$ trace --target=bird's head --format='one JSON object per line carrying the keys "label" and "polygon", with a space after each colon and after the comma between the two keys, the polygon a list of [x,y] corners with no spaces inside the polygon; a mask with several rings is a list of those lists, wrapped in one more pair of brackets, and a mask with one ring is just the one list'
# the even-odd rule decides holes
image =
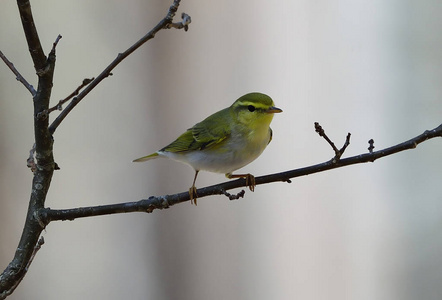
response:
{"label": "bird's head", "polygon": [[234,102],[230,108],[230,110],[235,120],[242,124],[253,127],[258,127],[263,125],[268,127],[273,117],[274,113],[279,113],[283,111],[276,107],[272,99],[268,96],[261,93],[255,92],[244,95]]}

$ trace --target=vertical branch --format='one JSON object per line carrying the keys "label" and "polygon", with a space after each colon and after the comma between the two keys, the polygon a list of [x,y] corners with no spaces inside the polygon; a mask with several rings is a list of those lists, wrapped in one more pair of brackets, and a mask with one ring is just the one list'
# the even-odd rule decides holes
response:
{"label": "vertical branch", "polygon": [[[53,141],[52,134],[66,116],[98,83],[111,74],[111,70],[125,58],[146,42],[154,37],[159,30],[170,28],[186,29],[191,21],[189,16],[182,14],[183,21],[176,24],[172,22],[181,0],[174,0],[168,11],[167,16],[160,21],[150,32],[124,52],[119,54],[115,60],[96,78],[76,97],[70,103],[49,128],[49,105],[56,59],[55,50],[61,36],[57,37],[48,56],[44,55],[33,18],[29,0],[17,0],[21,20],[29,49],[38,78],[38,88],[33,98],[34,108],[34,121],[35,143],[28,162],[34,174],[31,195],[26,220],[20,241],[13,259],[0,276],[0,299],[4,299],[13,292],[24,277],[35,254],[41,245],[38,241],[40,235],[46,224],[41,220],[38,212],[44,209],[47,193],[49,189],[53,173],[57,167],[53,157]],[[35,161],[32,157],[35,149]]]}
{"label": "vertical branch", "polygon": [[47,59],[44,53],[40,42],[33,18],[30,3],[26,0],[17,0],[20,15],[24,31],[30,52],[38,78],[38,86],[37,91],[33,98],[34,110],[34,126],[35,142],[36,164],[32,185],[32,190],[26,219],[23,231],[14,258],[4,271],[0,276],[0,299],[3,299],[12,293],[26,274],[29,264],[33,257],[34,253],[40,234],[44,227],[36,216],[36,211],[44,207],[46,197],[51,181],[55,166],[53,156],[53,141],[48,129],[49,125],[49,121],[47,117],[40,118],[36,116],[48,109],[53,83],[52,84],[55,65],[55,43]]}
{"label": "vertical branch", "polygon": [[34,68],[38,71],[43,69],[46,63],[46,57],[43,51],[38,34],[33,18],[31,7],[29,0],[17,0],[17,3],[25,35],[31,56],[34,63]]}

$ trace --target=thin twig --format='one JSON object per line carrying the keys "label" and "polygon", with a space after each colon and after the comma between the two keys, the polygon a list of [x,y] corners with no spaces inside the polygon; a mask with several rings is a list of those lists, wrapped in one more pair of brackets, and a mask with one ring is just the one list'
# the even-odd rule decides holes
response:
{"label": "thin twig", "polygon": [[87,78],[83,80],[82,84],[75,89],[72,93],[65,98],[61,100],[59,100],[58,104],[52,107],[37,115],[37,118],[43,118],[47,117],[50,113],[56,110],[62,111],[62,105],[69,101],[70,100],[75,96],[79,94],[80,90],[82,89],[95,79],[94,78],[90,78],[90,79]]}
{"label": "thin twig", "polygon": [[[55,40],[52,47],[51,52],[50,50],[49,55],[45,65],[42,67],[38,69],[36,69],[37,73],[36,71],[37,74],[40,78],[44,76],[49,72],[53,75],[53,71],[51,67],[51,62],[52,60],[54,64],[55,62],[56,54],[55,56],[56,51],[56,47],[62,36],[59,34]],[[44,113],[42,112],[39,114],[41,115]]]}
{"label": "thin twig", "polygon": [[27,81],[19,72],[15,67],[13,63],[8,60],[4,54],[0,50],[0,57],[10,69],[16,76],[16,80],[22,83],[25,87],[31,94],[33,96],[35,96],[36,92],[36,91],[32,85],[27,82]]}
{"label": "thin twig", "polygon": [[[118,54],[116,58],[74,99],[72,100],[60,114],[52,123],[49,128],[49,131],[53,134],[57,128],[64,119],[81,100],[91,91],[104,79],[108,77],[113,69],[127,57],[145,43],[151,39],[155,37],[156,33],[163,29],[168,28],[172,22],[176,12],[180,3],[180,0],[174,0],[168,11],[167,16],[160,21],[154,28],[143,37],[125,51]],[[190,17],[180,23],[185,24],[180,28],[183,28],[190,23]],[[178,27],[171,26],[171,27],[178,28]]]}
{"label": "thin twig", "polygon": [[335,145],[329,138],[326,134],[324,129],[322,127],[318,122],[315,122],[314,124],[316,132],[327,141],[334,151],[336,155],[331,160],[335,162],[339,160],[350,143],[350,139],[351,135],[350,133],[347,134],[345,142],[343,146],[339,151]]}
{"label": "thin twig", "polygon": [[350,141],[351,133],[348,133],[346,137],[345,143],[344,143],[343,147],[339,150],[339,154],[340,154],[338,158],[339,160],[340,158],[345,151],[348,146],[350,145]]}
{"label": "thin twig", "polygon": [[325,133],[325,131],[322,127],[318,122],[316,122],[314,123],[315,129],[315,131],[328,142],[334,151],[337,156],[339,152],[339,151],[334,144],[328,137]]}
{"label": "thin twig", "polygon": [[51,50],[51,52],[55,52],[56,47],[58,44],[58,43],[62,37],[60,34],[59,34],[53,44],[53,46]]}
{"label": "thin twig", "polygon": [[[190,196],[188,191],[177,194],[152,197],[135,202],[129,202],[109,205],[85,207],[69,209],[55,210],[49,208],[45,208],[39,211],[39,219],[46,225],[52,221],[65,220],[73,220],[79,218],[121,213],[138,212],[151,212],[156,209],[163,209],[190,200]],[[428,130],[416,137],[397,145],[374,152],[362,154],[335,161],[330,160],[326,162],[302,168],[258,177],[255,177],[256,185],[259,185],[274,182],[291,182],[290,178],[300,177],[341,167],[362,163],[373,162],[378,159],[384,157],[406,150],[413,149],[419,144],[429,139],[437,137],[442,137],[442,124],[432,130]],[[198,199],[212,195],[226,195],[228,190],[247,186],[246,180],[243,178],[237,180],[229,181],[219,184],[197,189]]]}

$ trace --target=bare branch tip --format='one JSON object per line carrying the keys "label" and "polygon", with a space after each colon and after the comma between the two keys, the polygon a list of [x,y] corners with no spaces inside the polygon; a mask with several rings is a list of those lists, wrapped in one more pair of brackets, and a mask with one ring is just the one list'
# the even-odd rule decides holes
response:
{"label": "bare branch tip", "polygon": [[318,122],[314,122],[315,129],[315,133],[316,132],[321,136],[322,136],[326,133],[325,132],[322,127]]}
{"label": "bare branch tip", "polygon": [[350,145],[350,141],[351,133],[348,133],[346,137],[346,138],[345,142],[343,146],[339,151],[339,159],[345,151],[348,146]]}
{"label": "bare branch tip", "polygon": [[369,153],[373,153],[374,148],[375,148],[374,144],[374,140],[372,139],[371,138],[368,142],[369,144],[369,148],[368,146]]}
{"label": "bare branch tip", "polygon": [[184,30],[187,31],[188,31],[188,26],[191,22],[191,17],[185,13],[183,11],[182,16],[183,21],[182,22],[184,26]]}
{"label": "bare branch tip", "polygon": [[[317,122],[314,123],[315,127],[315,131],[319,134],[319,136],[324,138],[332,148],[335,153],[335,157],[332,159],[335,163],[339,159],[342,154],[336,147],[326,134],[324,128],[323,130],[322,126]],[[342,147],[345,149],[346,145],[345,147]]]}
{"label": "bare branch tip", "polygon": [[181,16],[182,17],[182,21],[181,22],[177,22],[175,23],[171,22],[165,26],[170,29],[170,28],[183,29],[183,27],[185,31],[188,31],[189,25],[191,22],[191,17],[187,14],[183,12]]}
{"label": "bare branch tip", "polygon": [[51,50],[52,53],[56,52],[55,51],[55,49],[58,44],[58,43],[62,37],[63,36],[59,34],[53,44],[53,46]]}

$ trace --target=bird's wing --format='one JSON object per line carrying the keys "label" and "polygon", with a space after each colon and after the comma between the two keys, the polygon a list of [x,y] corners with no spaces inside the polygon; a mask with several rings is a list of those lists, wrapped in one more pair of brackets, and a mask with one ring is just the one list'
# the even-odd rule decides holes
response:
{"label": "bird's wing", "polygon": [[230,134],[230,128],[228,120],[224,120],[220,119],[223,115],[221,111],[210,116],[203,121],[195,125],[184,133],[173,142],[160,151],[176,152],[180,152],[206,149],[219,143],[226,139]]}
{"label": "bird's wing", "polygon": [[185,133],[184,133],[180,136],[173,142],[167,146],[161,149],[160,151],[174,152],[182,152],[190,150],[191,145],[195,143],[192,133],[189,128]]}
{"label": "bird's wing", "polygon": [[[228,123],[220,122],[207,122],[211,120],[206,119],[204,124],[199,123],[195,125],[195,126],[191,128],[192,133],[195,140],[198,145],[197,148],[201,150],[215,145],[221,142],[227,138],[230,134],[230,127]],[[221,125],[218,123],[222,123]]]}

